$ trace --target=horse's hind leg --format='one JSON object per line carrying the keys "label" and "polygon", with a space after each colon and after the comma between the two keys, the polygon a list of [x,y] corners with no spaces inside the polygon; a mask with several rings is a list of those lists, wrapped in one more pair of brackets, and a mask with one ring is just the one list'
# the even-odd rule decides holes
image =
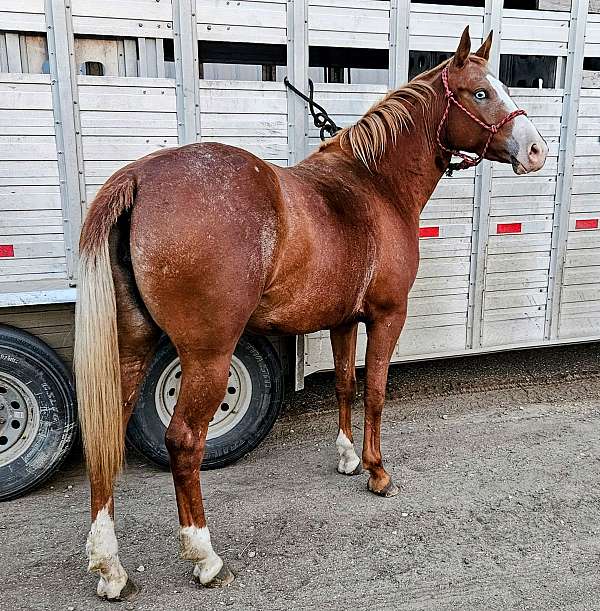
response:
{"label": "horse's hind leg", "polygon": [[[116,295],[120,372],[123,403],[122,412],[124,434],[138,395],[138,390],[157,343],[160,332],[138,299],[132,276],[125,267],[120,266],[113,257],[112,267]],[[100,576],[97,592],[100,597],[114,600],[129,599],[136,590],[123,567],[118,556],[118,546],[114,530],[114,504],[112,487],[109,489],[91,480],[91,504],[92,524],[86,545],[86,549],[89,561],[88,570]]]}
{"label": "horse's hind leg", "polygon": [[357,328],[357,322],[331,329],[330,336],[334,358],[336,387],[336,394],[339,410],[339,430],[336,442],[336,446],[340,457],[337,469],[340,474],[355,475],[361,472],[360,460],[354,449],[351,420],[351,408],[356,392],[355,363]]}
{"label": "horse's hind leg", "polygon": [[200,348],[201,343],[183,347],[176,342],[181,360],[182,376],[179,396],[166,437],[177,500],[180,524],[180,542],[182,558],[194,562],[194,575],[201,584],[208,586],[226,585],[233,580],[233,575],[213,549],[205,518],[200,483],[200,471],[209,423],[225,395],[231,358],[236,343],[217,347],[216,342],[211,342],[212,348]]}

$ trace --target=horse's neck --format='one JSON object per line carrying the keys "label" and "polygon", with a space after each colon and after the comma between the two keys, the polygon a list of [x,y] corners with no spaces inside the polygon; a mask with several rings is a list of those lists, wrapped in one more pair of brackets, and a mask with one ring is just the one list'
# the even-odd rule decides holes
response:
{"label": "horse's neck", "polygon": [[378,174],[388,185],[388,189],[397,199],[396,203],[404,210],[418,217],[447,168],[450,160],[438,147],[436,139],[436,132],[444,110],[443,95],[438,78],[432,82],[437,94],[424,109],[415,106],[413,112],[414,125],[410,129],[399,133],[394,143],[390,142],[378,166]]}

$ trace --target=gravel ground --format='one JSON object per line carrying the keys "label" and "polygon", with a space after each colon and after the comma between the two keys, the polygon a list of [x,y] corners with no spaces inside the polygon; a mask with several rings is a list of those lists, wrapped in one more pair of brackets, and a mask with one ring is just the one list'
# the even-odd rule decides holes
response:
{"label": "gravel ground", "polygon": [[[133,602],[110,605],[94,598],[95,580],[85,572],[84,543],[88,527],[88,489],[79,455],[75,455],[52,481],[28,497],[3,504],[0,519],[0,610],[59,610],[132,609],[148,611],[202,609],[392,609],[409,610],[600,609],[600,449],[598,441],[600,382],[600,344],[401,365],[392,368],[382,434],[385,462],[403,491],[398,497],[384,500],[366,492],[366,474],[346,478],[335,473],[335,406],[331,373],[308,378],[306,389],[288,399],[285,412],[266,441],[250,455],[231,467],[203,474],[205,501],[214,545],[238,576],[230,588],[203,590],[190,581],[191,565],[177,558],[177,515],[170,475],[131,455],[117,492],[117,525],[123,563],[142,590]],[[358,404],[354,421],[356,439],[360,444],[362,427]]]}

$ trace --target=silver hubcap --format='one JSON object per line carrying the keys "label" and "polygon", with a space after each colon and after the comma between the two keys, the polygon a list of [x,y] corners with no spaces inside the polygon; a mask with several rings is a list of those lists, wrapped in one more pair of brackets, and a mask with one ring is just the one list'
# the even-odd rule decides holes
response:
{"label": "silver hubcap", "polygon": [[0,466],[10,463],[24,453],[32,443],[39,428],[40,422],[39,406],[34,395],[25,384],[18,379],[5,372],[0,372]]}
{"label": "silver hubcap", "polygon": [[[225,395],[209,425],[207,439],[219,437],[235,427],[242,419],[248,410],[252,394],[252,382],[248,371],[243,362],[234,355],[230,366],[227,389]],[[165,426],[168,427],[178,398],[181,378],[181,369],[179,359],[176,358],[163,370],[155,390],[155,403],[158,415]]]}

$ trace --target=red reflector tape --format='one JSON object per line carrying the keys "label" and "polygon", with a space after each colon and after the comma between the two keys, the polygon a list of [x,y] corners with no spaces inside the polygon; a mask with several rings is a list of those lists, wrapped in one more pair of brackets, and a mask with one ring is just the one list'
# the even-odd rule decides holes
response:
{"label": "red reflector tape", "polygon": [[575,230],[584,229],[599,229],[599,219],[577,219],[575,225]]}
{"label": "red reflector tape", "polygon": [[522,229],[522,223],[498,223],[497,226],[497,234],[514,233],[521,233]]}
{"label": "red reflector tape", "polygon": [[13,245],[0,245],[0,257],[4,257],[5,258],[10,257],[14,257],[14,249]]}
{"label": "red reflector tape", "polygon": [[421,227],[419,230],[419,236],[420,238],[424,238],[439,237],[439,227]]}

